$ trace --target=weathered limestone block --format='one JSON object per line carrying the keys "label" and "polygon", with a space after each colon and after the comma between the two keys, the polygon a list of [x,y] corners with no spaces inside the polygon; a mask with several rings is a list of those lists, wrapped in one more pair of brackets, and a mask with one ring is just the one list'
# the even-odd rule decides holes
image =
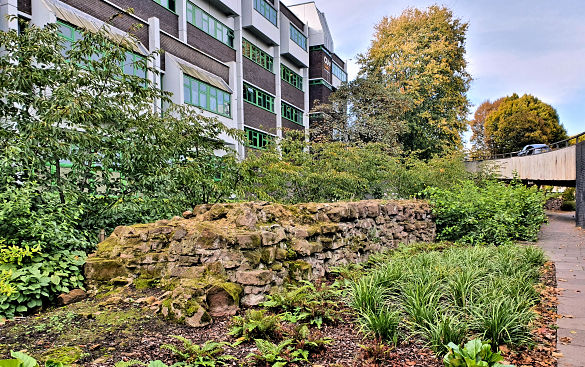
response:
{"label": "weathered limestone block", "polygon": [[261,286],[269,284],[273,279],[273,272],[270,270],[254,270],[250,271],[244,271],[236,273],[236,281],[241,284],[246,285],[252,285]]}

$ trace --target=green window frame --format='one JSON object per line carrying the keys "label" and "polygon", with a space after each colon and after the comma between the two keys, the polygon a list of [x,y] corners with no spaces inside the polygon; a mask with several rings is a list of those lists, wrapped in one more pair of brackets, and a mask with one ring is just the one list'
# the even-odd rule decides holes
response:
{"label": "green window frame", "polygon": [[152,0],[155,2],[169,10],[174,13],[176,13],[176,1],[174,0]]}
{"label": "green window frame", "polygon": [[347,80],[347,74],[341,67],[334,63],[332,63],[332,74],[337,77],[337,78],[343,82],[346,82]]}
{"label": "green window frame", "polygon": [[281,63],[281,79],[285,81],[300,90],[303,91],[303,77],[296,73],[285,65]]}
{"label": "green window frame", "polygon": [[315,46],[310,46],[309,50],[312,51],[322,51],[326,53],[327,55],[331,56],[331,53],[322,45],[319,45]]}
{"label": "green window frame", "polygon": [[268,71],[273,72],[274,58],[267,53],[263,51],[259,48],[246,39],[242,39],[242,52],[244,56],[257,64],[261,66]]}
{"label": "green window frame", "polygon": [[275,97],[263,91],[244,82],[243,85],[243,99],[247,102],[270,112],[274,113],[274,101]]}
{"label": "green window frame", "polygon": [[291,23],[290,26],[290,39],[294,42],[304,50],[306,51],[307,49],[307,39],[302,32],[298,29]]}
{"label": "green window frame", "polygon": [[[145,57],[134,52],[126,51],[126,59],[123,64],[119,65],[124,74],[139,77],[143,79],[147,79],[147,72],[145,68],[141,67],[141,64],[145,62]],[[57,23],[60,35],[65,41],[65,46],[63,53],[64,57],[71,48],[73,43],[83,38],[82,31],[76,27],[62,21],[58,20]],[[102,55],[95,54],[91,57],[99,60]],[[85,69],[88,65],[79,65]]]}
{"label": "green window frame", "polygon": [[213,113],[230,118],[231,116],[231,94],[192,77],[188,75],[184,74],[184,102],[187,104],[192,105]]}
{"label": "green window frame", "polygon": [[293,122],[302,126],[303,126],[303,111],[283,101],[281,104],[281,111],[282,117]]}
{"label": "green window frame", "polygon": [[276,9],[266,1],[264,0],[254,0],[254,9],[257,11],[264,17],[268,20],[275,26],[277,26],[278,22],[277,21],[277,15],[278,13]]}
{"label": "green window frame", "polygon": [[186,7],[187,21],[194,26],[230,47],[233,48],[234,44],[234,31],[218,20],[200,8],[189,1],[188,0]]}
{"label": "green window frame", "polygon": [[273,140],[273,136],[270,135],[263,132],[246,127],[244,128],[247,139],[247,146],[256,149],[265,150],[268,146]]}
{"label": "green window frame", "polygon": [[323,85],[327,87],[328,89],[333,90],[333,89],[332,85],[325,80],[323,79],[313,79],[309,81],[309,85]]}

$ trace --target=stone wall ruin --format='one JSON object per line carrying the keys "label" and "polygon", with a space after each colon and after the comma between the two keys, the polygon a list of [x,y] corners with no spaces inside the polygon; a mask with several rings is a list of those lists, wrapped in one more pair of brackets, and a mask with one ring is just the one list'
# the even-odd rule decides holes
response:
{"label": "stone wall ruin", "polygon": [[118,227],[106,240],[99,244],[97,252],[89,257],[85,269],[88,285],[95,290],[105,284],[132,284],[137,287],[156,285],[169,290],[160,310],[167,317],[196,327],[211,322],[211,317],[235,314],[239,305],[250,306],[259,304],[272,289],[290,281],[311,280],[322,277],[333,267],[366,261],[369,255],[387,248],[395,248],[399,243],[428,242],[435,240],[435,226],[429,204],[423,201],[390,201],[369,200],[357,202],[317,203],[286,205],[260,202],[201,205],[179,217],[154,223]]}

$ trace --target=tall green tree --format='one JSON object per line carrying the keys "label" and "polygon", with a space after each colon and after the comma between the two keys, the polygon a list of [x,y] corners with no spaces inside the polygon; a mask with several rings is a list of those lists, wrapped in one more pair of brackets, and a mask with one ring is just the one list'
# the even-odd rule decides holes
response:
{"label": "tall green tree", "polygon": [[406,9],[399,17],[386,17],[377,25],[374,39],[367,53],[360,56],[361,74],[384,77],[391,88],[395,88],[412,100],[412,105],[405,115],[408,130],[400,136],[405,150],[418,151],[425,157],[461,146],[461,135],[466,127],[466,118],[470,103],[466,95],[472,78],[466,70],[467,64],[465,57],[465,43],[468,24],[454,17],[449,9],[435,5],[423,10],[412,8]]}
{"label": "tall green tree", "polygon": [[488,116],[500,106],[501,102],[506,98],[500,98],[492,102],[487,100],[478,106],[474,114],[474,118],[468,122],[472,132],[471,141],[474,153],[481,155],[489,152],[489,150],[486,142],[485,131],[485,123]]}
{"label": "tall green tree", "polygon": [[522,149],[525,145],[537,143],[549,144],[567,138],[566,130],[559,121],[559,117],[555,109],[550,105],[545,103],[534,96],[526,94],[520,97],[516,93],[503,99],[497,108],[489,113],[485,120],[485,141],[487,146],[492,153],[502,153],[516,151]]}
{"label": "tall green tree", "polygon": [[[82,223],[99,226],[99,218],[104,218],[107,211],[122,202],[136,198],[173,197],[178,212],[180,207],[217,199],[210,182],[200,176],[184,174],[206,164],[206,174],[220,177],[222,165],[207,165],[214,159],[216,151],[224,148],[220,134],[239,136],[235,130],[229,129],[216,119],[204,117],[188,106],[173,104],[169,95],[144,76],[159,74],[148,62],[156,55],[129,55],[137,40],[131,36],[121,44],[114,44],[104,30],[94,33],[84,30],[80,39],[69,46],[61,36],[56,24],[42,28],[28,26],[21,35],[14,31],[0,33],[0,95],[0,159],[3,169],[0,175],[0,188],[34,182],[40,191],[57,193],[61,205],[81,205],[84,209]],[[226,197],[232,193],[224,187],[221,196]],[[123,70],[139,70],[131,75]],[[166,105],[164,113],[157,106]],[[187,184],[192,191],[182,190]],[[177,177],[182,177],[182,185],[178,183]]]}
{"label": "tall green tree", "polygon": [[384,83],[381,79],[373,77],[359,77],[354,80],[344,84],[330,96],[328,104],[320,104],[315,107],[313,112],[321,113],[321,121],[315,125],[311,132],[313,140],[332,140],[357,143],[381,143],[387,147],[388,151],[396,153],[401,149],[400,134],[405,133],[406,125],[404,115],[410,104],[407,97]]}

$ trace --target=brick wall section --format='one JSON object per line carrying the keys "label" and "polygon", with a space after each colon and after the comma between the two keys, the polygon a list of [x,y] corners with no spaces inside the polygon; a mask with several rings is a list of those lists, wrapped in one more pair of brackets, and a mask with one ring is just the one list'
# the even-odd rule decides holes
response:
{"label": "brick wall section", "polygon": [[282,99],[300,109],[304,111],[304,92],[296,88],[285,81],[281,81],[281,95]]}
{"label": "brick wall section", "polygon": [[187,38],[188,43],[194,47],[214,57],[223,62],[227,62],[236,61],[236,51],[223,43],[192,25],[188,23]]}
{"label": "brick wall section", "polygon": [[576,147],[576,205],[576,222],[578,227],[585,228],[585,142],[580,142]]}
{"label": "brick wall section", "polygon": [[32,14],[32,11],[31,0],[18,0],[17,4],[18,10],[28,14]]}
{"label": "brick wall section", "polygon": [[333,54],[333,60],[337,65],[342,67],[343,68],[345,67],[345,63],[343,61],[337,54]]}
{"label": "brick wall section", "polygon": [[304,126],[302,126],[291,121],[285,118],[282,118],[282,122],[283,134],[286,135],[286,132],[292,130],[299,130],[304,131]]}
{"label": "brick wall section", "polygon": [[256,106],[246,102],[244,102],[244,124],[254,129],[255,129],[267,132],[271,134],[277,134],[276,125],[276,116],[275,114]]}
{"label": "brick wall section", "polygon": [[[135,15],[146,21],[151,17],[159,17],[161,30],[162,30],[178,38],[178,16],[162,6],[151,0],[111,0],[111,2],[119,6],[123,9],[133,8]],[[100,2],[95,0],[89,1],[82,1],[85,5]]]}
{"label": "brick wall section", "polygon": [[302,21],[291,12],[284,4],[280,3],[280,10],[285,17],[291,21],[296,27],[302,31],[304,29],[304,25]]}
{"label": "brick wall section", "polygon": [[161,34],[161,48],[170,53],[220,77],[227,83],[229,84],[229,67],[215,60],[207,55],[172,38],[165,34]]}
{"label": "brick wall section", "polygon": [[[142,23],[135,18],[127,14],[114,17],[116,14],[120,14],[120,10],[102,1],[72,0],[62,0],[63,2],[84,12],[98,19],[111,24],[115,27],[121,30],[132,33],[137,37],[144,46],[148,48],[149,43],[148,24]],[[140,24],[143,26],[136,28],[134,25]]]}
{"label": "brick wall section", "polygon": [[244,80],[248,81],[253,84],[274,95],[275,93],[275,75],[247,58],[243,57],[243,76]]}
{"label": "brick wall section", "polygon": [[311,111],[315,106],[315,100],[319,100],[321,104],[322,103],[328,103],[329,99],[330,94],[331,95],[332,91],[324,85],[321,84],[317,85],[310,85],[310,105],[309,107]]}
{"label": "brick wall section", "polygon": [[330,83],[332,82],[331,78],[331,72],[326,72],[324,60],[326,57],[331,62],[331,58],[322,50],[317,50],[315,51],[310,51],[310,62],[309,77],[313,79],[314,78],[322,78],[326,80],[326,81]]}

